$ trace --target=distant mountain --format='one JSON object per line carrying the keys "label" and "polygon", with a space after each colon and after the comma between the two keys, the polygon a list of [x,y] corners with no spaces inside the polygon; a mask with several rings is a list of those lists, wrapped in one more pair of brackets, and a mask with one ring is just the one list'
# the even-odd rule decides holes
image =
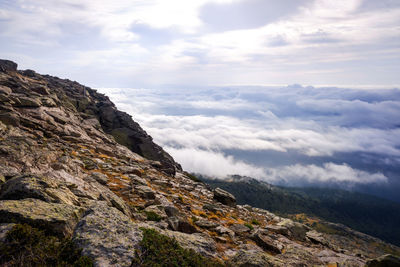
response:
{"label": "distant mountain", "polygon": [[219,187],[232,193],[236,198],[239,204],[247,204],[256,207],[262,208],[284,216],[293,215],[303,213],[333,222],[344,224],[354,229],[370,235],[375,236],[393,244],[400,245],[400,204],[387,200],[373,196],[354,192],[337,189],[323,188],[295,188],[274,186],[270,184],[247,177],[237,176],[233,176],[225,180],[220,180],[197,176],[213,187]]}

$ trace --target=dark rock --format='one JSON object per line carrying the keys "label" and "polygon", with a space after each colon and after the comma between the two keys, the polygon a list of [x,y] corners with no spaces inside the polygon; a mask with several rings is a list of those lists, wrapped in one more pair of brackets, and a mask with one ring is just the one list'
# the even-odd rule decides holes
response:
{"label": "dark rock", "polygon": [[8,60],[6,60],[0,59],[0,71],[6,72],[7,71],[16,71],[18,66],[15,62]]}
{"label": "dark rock", "polygon": [[242,224],[234,224],[228,227],[231,229],[234,233],[235,231],[235,234],[242,235],[242,234],[250,232],[250,228]]}
{"label": "dark rock", "polygon": [[289,231],[287,227],[275,225],[268,225],[264,228],[271,232],[287,236],[289,235]]}
{"label": "dark rock", "polygon": [[219,226],[219,224],[209,220],[205,219],[200,219],[196,221],[195,220],[195,224],[200,227],[203,228],[208,229],[215,228]]}
{"label": "dark rock", "polygon": [[101,184],[106,185],[108,181],[108,177],[105,174],[97,172],[93,172],[92,174],[91,172],[91,177]]}
{"label": "dark rock", "polygon": [[198,232],[196,228],[192,225],[184,218],[177,216],[172,216],[174,217],[169,217],[167,220],[168,224],[172,230],[177,231],[184,233],[190,234]]}
{"label": "dark rock", "polygon": [[168,217],[176,216],[180,215],[180,213],[178,209],[176,207],[172,206],[164,206],[164,209]]}
{"label": "dark rock", "polygon": [[366,266],[369,267],[399,267],[400,265],[400,257],[389,254],[387,254],[377,258],[367,261]]}
{"label": "dark rock", "polygon": [[0,114],[0,121],[6,125],[17,126],[19,126],[20,122],[20,118],[15,113],[9,112],[4,113]]}
{"label": "dark rock", "polygon": [[214,199],[223,204],[234,207],[236,204],[236,199],[233,195],[226,191],[219,188],[217,188],[213,190],[214,195]]}
{"label": "dark rock", "polygon": [[144,186],[138,186],[134,189],[136,189],[136,193],[138,194],[145,199],[155,199],[155,194],[153,190],[150,187],[146,186],[142,185]]}

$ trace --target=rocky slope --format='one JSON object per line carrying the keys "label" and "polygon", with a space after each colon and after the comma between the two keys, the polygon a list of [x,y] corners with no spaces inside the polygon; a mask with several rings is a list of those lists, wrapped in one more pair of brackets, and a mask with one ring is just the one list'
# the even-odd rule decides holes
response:
{"label": "rocky slope", "polygon": [[[18,71],[15,63],[1,60],[0,67],[0,238],[2,242],[9,240],[15,225],[26,224],[59,238],[69,238],[82,254],[92,259],[95,266],[141,266],[148,252],[143,249],[146,229],[154,229],[162,235],[173,238],[181,247],[192,250],[204,257],[201,266],[215,262],[222,265],[245,266],[363,266],[372,258],[381,257],[368,263],[371,267],[386,261],[397,262],[397,257],[381,256],[388,253],[400,254],[399,248],[345,227],[331,231],[317,231],[306,225],[283,218],[261,209],[238,205],[232,194],[220,189],[213,190],[208,186],[182,171],[181,167],[160,147],[125,113],[118,111],[112,102],[105,96],[76,82],[38,74],[31,70]],[[1,255],[0,262],[6,266],[13,265]]]}

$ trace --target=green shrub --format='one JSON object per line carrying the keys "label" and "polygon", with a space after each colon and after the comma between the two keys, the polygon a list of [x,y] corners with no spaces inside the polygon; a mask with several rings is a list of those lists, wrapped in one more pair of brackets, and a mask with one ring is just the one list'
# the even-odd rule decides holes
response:
{"label": "green shrub", "polygon": [[137,256],[131,266],[150,267],[158,267],[183,266],[181,267],[189,266],[193,267],[202,266],[209,267],[220,266],[224,266],[223,264],[214,260],[204,257],[192,250],[182,248],[175,239],[162,235],[154,229],[150,229],[140,228],[143,232],[143,238],[140,243],[140,249],[136,254]]}
{"label": "green shrub", "polygon": [[161,221],[162,217],[156,213],[152,211],[145,211],[146,217],[147,215],[147,220],[151,221],[155,221],[157,222]]}
{"label": "green shrub", "polygon": [[260,225],[260,222],[255,219],[254,218],[251,222],[251,224],[256,225]]}
{"label": "green shrub", "polygon": [[251,230],[255,229],[254,228],[251,224],[247,223],[245,223],[243,224]]}
{"label": "green shrub", "polygon": [[0,266],[67,266],[86,267],[93,266],[93,263],[91,259],[85,256],[81,256],[81,250],[76,247],[69,239],[61,239],[55,236],[47,235],[42,231],[25,224],[17,224],[8,232],[4,242],[0,246]]}

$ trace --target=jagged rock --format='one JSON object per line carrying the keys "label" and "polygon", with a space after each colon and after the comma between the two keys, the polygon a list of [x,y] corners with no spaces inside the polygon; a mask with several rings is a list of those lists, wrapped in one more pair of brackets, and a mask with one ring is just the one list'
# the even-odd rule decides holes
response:
{"label": "jagged rock", "polygon": [[153,190],[150,187],[146,186],[138,186],[135,188],[137,193],[138,194],[145,199],[155,199],[155,194]]}
{"label": "jagged rock", "polygon": [[147,212],[152,212],[156,214],[162,218],[160,219],[166,219],[168,217],[165,211],[164,212],[164,207],[157,205],[154,205],[146,207],[144,211]]}
{"label": "jagged rock", "polygon": [[26,223],[38,228],[43,229],[51,233],[61,236],[70,236],[78,221],[82,212],[82,210],[75,206],[63,204],[52,203],[48,203],[41,200],[27,198],[29,199],[15,200],[0,200],[0,223],[14,223],[12,222]]}
{"label": "jagged rock", "polygon": [[299,240],[305,240],[306,234],[310,229],[309,227],[303,224],[296,222],[293,221],[289,219],[285,219],[277,224],[279,226],[285,227],[289,230],[291,237],[292,237]]}
{"label": "jagged rock", "polygon": [[188,222],[186,218],[181,217],[177,216],[172,216],[174,217],[169,217],[167,220],[169,227],[174,231],[178,231],[184,233],[190,234],[198,232],[196,228],[191,224]]}
{"label": "jagged rock", "polygon": [[49,90],[46,86],[40,85],[35,86],[31,87],[31,90],[42,95],[48,95],[50,94]]}
{"label": "jagged rock", "polygon": [[250,232],[250,228],[242,224],[234,224],[228,227],[234,232],[234,233],[238,235],[242,235],[242,234]]}
{"label": "jagged rock", "polygon": [[264,228],[267,229],[269,231],[279,234],[287,236],[288,234],[289,236],[289,229],[286,227],[279,225],[268,225]]}
{"label": "jagged rock", "polygon": [[400,257],[389,254],[385,254],[387,255],[384,255],[375,259],[369,260],[366,264],[367,267],[396,267],[400,266]]}
{"label": "jagged rock", "polygon": [[180,214],[179,210],[175,207],[170,205],[166,205],[165,207],[164,205],[164,209],[168,217],[177,216],[181,215]]}
{"label": "jagged rock", "polygon": [[19,126],[20,122],[19,115],[18,117],[15,113],[9,112],[4,113],[0,114],[0,122],[4,123],[6,125]]}
{"label": "jagged rock", "polygon": [[219,212],[223,212],[223,209],[222,209],[216,205],[214,204],[210,204],[206,203],[208,204],[203,205],[203,209],[206,210],[210,211],[215,213],[219,211]]}
{"label": "jagged rock", "polygon": [[258,247],[259,246],[265,250],[268,251],[279,254],[283,252],[282,251],[284,247],[279,241],[275,240],[259,231],[255,233],[250,237],[257,243]]}
{"label": "jagged rock", "polygon": [[16,177],[9,180],[3,185],[0,191],[0,199],[11,199],[15,200],[27,198],[36,198],[47,202],[51,202],[67,204],[72,205],[79,205],[79,201],[77,197],[70,191],[68,187],[59,183],[55,180],[50,178],[33,175],[21,175],[23,176]]}
{"label": "jagged rock", "polygon": [[215,228],[214,231],[222,235],[226,235],[225,234],[232,238],[235,236],[235,233],[231,230],[230,229],[223,226],[219,226]]}
{"label": "jagged rock", "polygon": [[196,221],[195,220],[195,224],[200,227],[203,228],[209,229],[218,227],[219,225],[219,224],[209,220],[204,219],[200,219]]}
{"label": "jagged rock", "polygon": [[108,181],[108,177],[104,174],[97,172],[93,172],[92,174],[91,172],[91,177],[101,184],[104,185],[106,185]]}
{"label": "jagged rock", "polygon": [[213,198],[223,204],[234,207],[236,204],[236,199],[233,195],[226,191],[219,188],[217,188],[213,190],[214,196]]}
{"label": "jagged rock", "polygon": [[263,252],[255,250],[240,250],[231,260],[230,262],[232,266],[245,267],[264,267],[287,266],[285,263]]}
{"label": "jagged rock", "polygon": [[95,266],[130,266],[135,256],[135,249],[142,238],[142,233],[140,229],[131,222],[130,218],[123,214],[115,208],[109,207],[105,202],[98,202],[88,209],[79,222],[73,234],[73,241],[78,247],[82,249],[82,254],[88,256],[94,260]]}
{"label": "jagged rock", "polygon": [[8,87],[0,85],[0,94],[7,95],[8,95],[12,93],[12,90]]}
{"label": "jagged rock", "polygon": [[21,107],[40,107],[41,105],[41,104],[40,100],[34,98],[26,97],[20,97],[18,98],[19,102],[14,105]]}
{"label": "jagged rock", "polygon": [[140,177],[140,176],[132,174],[129,174],[128,176],[131,180],[132,184],[137,185],[147,185],[147,183],[145,179]]}
{"label": "jagged rock", "polygon": [[16,71],[18,66],[16,63],[9,60],[6,60],[0,59],[0,71],[4,71],[2,72],[9,71]]}
{"label": "jagged rock", "polygon": [[306,234],[306,237],[311,241],[315,243],[319,243],[324,245],[328,245],[328,243],[325,239],[322,234],[314,230],[310,231],[309,230]]}

